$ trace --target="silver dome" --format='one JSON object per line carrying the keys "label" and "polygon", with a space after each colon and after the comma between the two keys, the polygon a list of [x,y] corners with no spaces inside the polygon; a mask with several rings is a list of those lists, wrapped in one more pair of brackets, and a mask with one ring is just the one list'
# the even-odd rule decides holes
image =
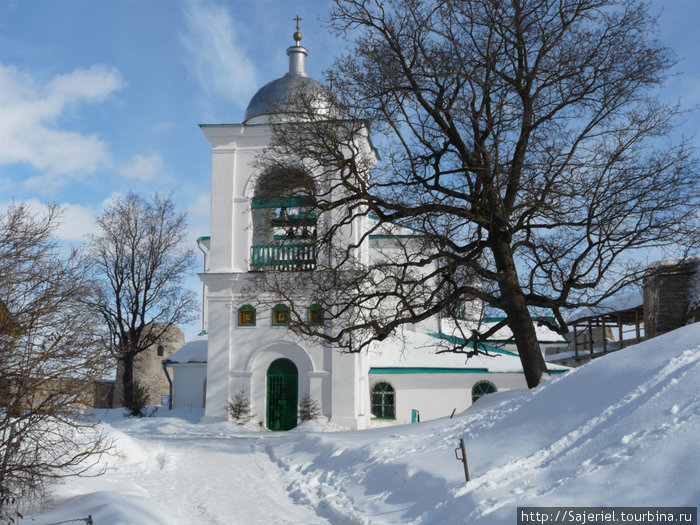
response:
{"label": "silver dome", "polygon": [[245,115],[244,122],[259,116],[283,113],[289,108],[293,101],[294,95],[301,93],[310,94],[319,93],[325,90],[324,86],[315,80],[308,76],[304,76],[288,73],[282,77],[270,82],[258,90],[251,100],[246,110]]}
{"label": "silver dome", "polygon": [[251,100],[245,112],[244,123],[257,117],[284,113],[289,110],[293,103],[295,98],[301,94],[314,96],[327,101],[330,96],[327,88],[309,76],[305,71],[305,61],[308,51],[299,44],[286,49],[289,57],[289,72],[282,77],[268,83],[258,90]]}

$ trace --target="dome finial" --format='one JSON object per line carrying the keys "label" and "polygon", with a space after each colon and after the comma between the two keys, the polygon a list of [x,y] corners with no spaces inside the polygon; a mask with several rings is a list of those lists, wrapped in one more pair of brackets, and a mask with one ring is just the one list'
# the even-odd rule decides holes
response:
{"label": "dome finial", "polygon": [[300,45],[300,41],[302,40],[302,35],[300,31],[299,30],[299,22],[303,19],[297,14],[295,18],[291,19],[296,21],[296,31],[293,35],[293,39],[295,40],[297,46]]}

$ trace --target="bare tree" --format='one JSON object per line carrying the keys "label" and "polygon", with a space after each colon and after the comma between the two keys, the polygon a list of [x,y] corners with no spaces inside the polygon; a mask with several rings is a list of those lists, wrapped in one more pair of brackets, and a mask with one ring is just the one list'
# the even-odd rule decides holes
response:
{"label": "bare tree", "polygon": [[126,197],[115,201],[97,221],[101,231],[92,237],[89,244],[91,260],[98,282],[95,304],[109,330],[111,354],[123,365],[122,381],[124,404],[129,406],[137,392],[134,387],[134,358],[167,336],[169,329],[174,325],[187,323],[196,318],[197,302],[195,293],[184,286],[183,282],[193,268],[195,259],[193,251],[183,247],[187,230],[185,213],[179,212],[170,197],[155,194],[149,202],[130,192]]}
{"label": "bare tree", "polygon": [[[679,105],[661,102],[655,94],[676,62],[673,53],[653,38],[656,22],[643,3],[633,0],[385,0],[336,0],[330,19],[331,28],[354,46],[333,65],[334,97],[319,105],[319,93],[298,93],[283,122],[275,123],[272,144],[259,160],[260,171],[274,173],[293,167],[312,176],[315,196],[304,212],[319,219],[315,238],[309,240],[317,255],[316,272],[261,272],[259,280],[294,306],[293,328],[356,352],[402,325],[459,312],[472,299],[505,313],[505,320],[489,328],[464,334],[453,350],[473,354],[481,351],[478,343],[507,325],[513,333],[529,387],[535,387],[546,370],[531,317],[535,313],[551,328],[566,334],[565,310],[597,303],[641,279],[645,264],[639,261],[643,249],[685,251],[692,242],[697,249],[698,175],[692,149],[674,130]],[[380,257],[367,261],[358,260],[359,247],[380,236],[391,237]],[[326,306],[326,324],[308,324],[302,303],[309,297]],[[370,127],[381,156],[375,166],[366,146]],[[302,302],[291,292],[302,289],[309,291]]]}
{"label": "bare tree", "polygon": [[19,505],[43,494],[46,480],[84,473],[93,466],[109,445],[81,410],[94,402],[89,395],[95,388],[95,382],[106,375],[106,364],[102,353],[98,321],[86,304],[90,289],[80,252],[74,251],[64,256],[52,235],[57,225],[59,210],[51,205],[43,216],[32,215],[25,206],[17,205],[9,208],[0,218],[0,376],[0,520],[11,520]]}

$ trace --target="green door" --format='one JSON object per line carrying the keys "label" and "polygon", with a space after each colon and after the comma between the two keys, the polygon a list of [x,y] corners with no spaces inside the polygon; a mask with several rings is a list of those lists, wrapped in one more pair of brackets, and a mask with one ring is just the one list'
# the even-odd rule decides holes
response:
{"label": "green door", "polygon": [[294,428],[297,424],[298,378],[298,370],[290,359],[281,358],[271,362],[267,372],[267,427],[271,430],[288,430]]}

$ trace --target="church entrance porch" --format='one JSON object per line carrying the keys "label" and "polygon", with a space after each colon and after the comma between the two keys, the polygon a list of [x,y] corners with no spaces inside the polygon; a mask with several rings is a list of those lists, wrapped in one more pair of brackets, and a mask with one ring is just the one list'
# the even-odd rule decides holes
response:
{"label": "church entrance porch", "polygon": [[297,426],[298,380],[298,369],[290,359],[280,358],[271,363],[267,371],[267,428],[271,430],[289,430]]}

